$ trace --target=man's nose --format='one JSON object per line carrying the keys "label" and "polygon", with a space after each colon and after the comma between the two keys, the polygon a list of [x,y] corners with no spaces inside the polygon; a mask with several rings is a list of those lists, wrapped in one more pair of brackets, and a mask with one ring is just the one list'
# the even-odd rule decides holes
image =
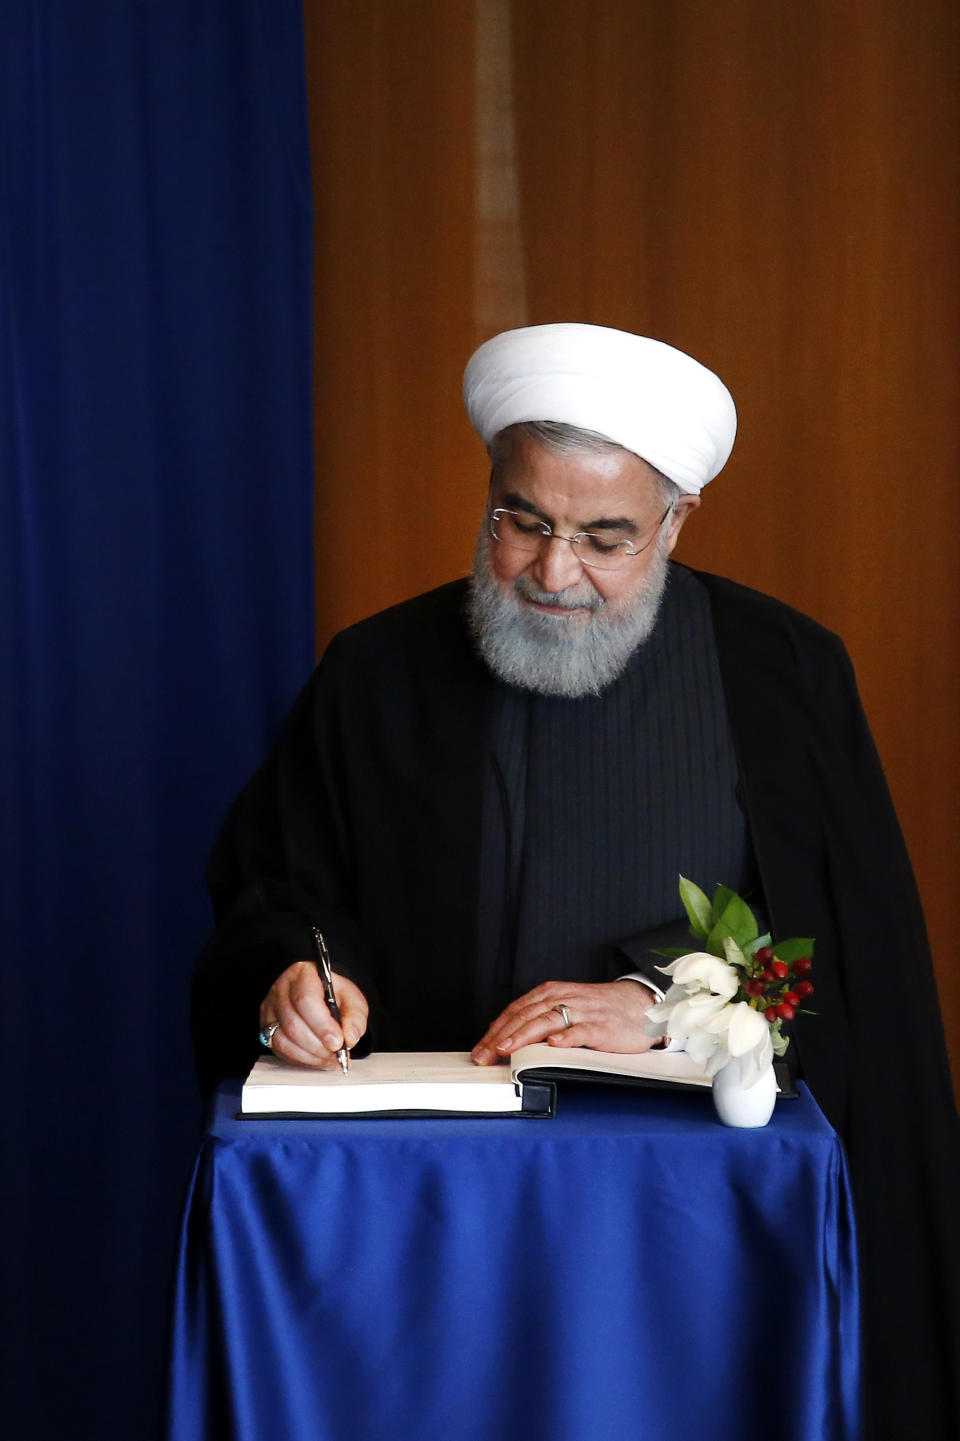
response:
{"label": "man's nose", "polygon": [[579,582],[584,572],[574,546],[561,537],[552,536],[543,540],[531,571],[534,577],[543,590],[553,593],[557,593]]}

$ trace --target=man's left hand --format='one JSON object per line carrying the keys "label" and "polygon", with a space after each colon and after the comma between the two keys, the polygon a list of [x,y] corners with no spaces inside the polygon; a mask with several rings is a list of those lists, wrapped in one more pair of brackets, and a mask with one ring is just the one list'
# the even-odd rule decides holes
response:
{"label": "man's left hand", "polygon": [[[607,983],[546,982],[512,1002],[492,1024],[473,1050],[472,1057],[476,1064],[493,1064],[525,1045],[544,1041],[559,1048],[583,1047],[618,1053],[642,1053],[659,1044],[657,1039],[646,1035],[643,1024],[646,1012],[656,1001],[654,993],[633,979]],[[562,1004],[572,1023],[568,1028],[558,1008]]]}

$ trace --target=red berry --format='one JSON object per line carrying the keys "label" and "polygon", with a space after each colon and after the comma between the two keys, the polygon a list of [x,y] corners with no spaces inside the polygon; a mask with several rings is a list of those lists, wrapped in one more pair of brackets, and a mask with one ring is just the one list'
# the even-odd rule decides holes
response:
{"label": "red berry", "polygon": [[747,981],[745,989],[748,995],[755,997],[761,995],[765,989],[765,983],[760,979],[752,979]]}
{"label": "red berry", "polygon": [[770,968],[778,979],[786,979],[789,973],[789,966],[781,960],[774,960],[771,964]]}
{"label": "red berry", "polygon": [[780,1003],[776,1008],[777,1014],[782,1020],[787,1021],[794,1019],[795,1013],[793,1006],[787,1003]]}
{"label": "red berry", "polygon": [[777,979],[775,972],[769,967],[762,972],[762,980],[769,984]]}
{"label": "red berry", "polygon": [[778,1019],[779,1007],[778,1005],[770,1005],[765,1012],[765,1018],[772,1024]]}
{"label": "red berry", "polygon": [[814,992],[814,986],[808,981],[801,981],[796,984],[795,989],[796,993],[799,998],[805,998],[811,996]]}
{"label": "red berry", "polygon": [[797,1005],[799,1000],[799,988],[796,990],[788,990],[783,993],[782,1002],[794,1007]]}
{"label": "red berry", "polygon": [[808,975],[812,970],[812,960],[807,957],[801,957],[794,961],[792,969],[796,975]]}
{"label": "red berry", "polygon": [[765,946],[758,949],[755,953],[755,959],[765,966],[773,959],[774,953],[771,947]]}

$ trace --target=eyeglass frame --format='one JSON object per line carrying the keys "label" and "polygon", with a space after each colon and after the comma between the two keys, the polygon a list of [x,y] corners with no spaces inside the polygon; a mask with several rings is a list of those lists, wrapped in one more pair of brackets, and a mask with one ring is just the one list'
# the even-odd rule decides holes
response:
{"label": "eyeglass frame", "polygon": [[[488,511],[489,530],[494,542],[509,549],[516,549],[522,553],[537,554],[543,541],[555,539],[562,540],[570,544],[579,563],[587,568],[613,570],[622,569],[623,565],[611,565],[585,559],[580,549],[580,542],[585,538],[604,539],[599,533],[587,530],[568,537],[555,532],[549,523],[531,515],[528,519],[541,527],[539,540],[532,534],[530,539],[537,542],[529,547],[501,539],[496,533],[494,526],[498,515],[522,516],[526,513],[507,507],[496,507]],[[674,510],[676,502],[672,501],[667,507],[653,529],[648,540],[640,548],[621,553],[625,562],[642,554],[654,541],[668,515]],[[633,546],[634,542],[625,538],[622,543]]]}

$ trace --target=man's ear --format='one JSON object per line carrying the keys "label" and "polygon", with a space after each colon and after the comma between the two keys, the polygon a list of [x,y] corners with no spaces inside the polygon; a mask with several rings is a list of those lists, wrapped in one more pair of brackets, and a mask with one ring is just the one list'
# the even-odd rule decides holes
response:
{"label": "man's ear", "polygon": [[684,524],[687,519],[700,505],[700,495],[683,494],[676,502],[671,516],[669,520],[665,542],[666,551],[668,555],[672,553]]}

